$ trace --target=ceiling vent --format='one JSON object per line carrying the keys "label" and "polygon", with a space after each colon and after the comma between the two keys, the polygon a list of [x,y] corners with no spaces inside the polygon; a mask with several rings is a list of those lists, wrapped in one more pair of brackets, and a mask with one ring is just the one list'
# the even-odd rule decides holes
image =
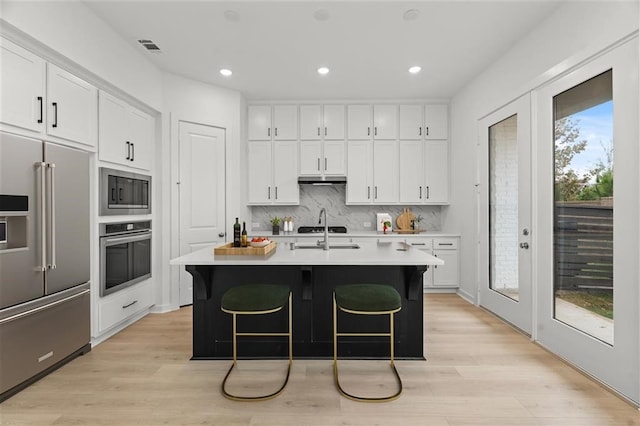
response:
{"label": "ceiling vent", "polygon": [[155,53],[160,53],[161,51],[158,45],[153,42],[152,40],[145,39],[141,39],[137,41],[150,52]]}

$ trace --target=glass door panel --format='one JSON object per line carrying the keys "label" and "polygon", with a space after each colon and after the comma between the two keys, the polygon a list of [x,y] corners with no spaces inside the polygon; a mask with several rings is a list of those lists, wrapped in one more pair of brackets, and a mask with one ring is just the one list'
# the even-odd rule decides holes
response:
{"label": "glass door panel", "polygon": [[614,287],[613,266],[614,262],[613,239],[614,218],[613,167],[613,128],[612,69],[554,96],[553,101],[554,123],[554,201],[554,318],[612,345],[614,338],[613,297]]}
{"label": "glass door panel", "polygon": [[518,255],[518,153],[517,126],[518,118],[515,114],[489,127],[489,176],[490,262],[489,285],[491,289],[504,295],[514,300],[519,300]]}

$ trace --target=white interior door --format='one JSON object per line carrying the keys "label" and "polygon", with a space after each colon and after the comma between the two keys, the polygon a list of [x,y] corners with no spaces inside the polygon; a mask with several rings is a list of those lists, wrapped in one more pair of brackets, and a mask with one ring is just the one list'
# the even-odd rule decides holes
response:
{"label": "white interior door", "polygon": [[536,91],[539,135],[536,148],[537,172],[536,184],[537,228],[536,238],[538,313],[537,337],[541,344],[636,402],[640,402],[639,305],[639,201],[638,92],[638,41],[636,37]]}
{"label": "white interior door", "polygon": [[530,95],[525,95],[481,120],[479,124],[479,219],[480,242],[479,259],[479,304],[531,335],[532,321],[531,251],[528,247],[531,243],[531,154]]}
{"label": "white interior door", "polygon": [[[225,242],[225,202],[226,198],[225,171],[225,129],[180,121],[179,126],[179,237],[180,256],[209,245]],[[192,276],[181,268],[180,275],[180,305],[192,304]]]}

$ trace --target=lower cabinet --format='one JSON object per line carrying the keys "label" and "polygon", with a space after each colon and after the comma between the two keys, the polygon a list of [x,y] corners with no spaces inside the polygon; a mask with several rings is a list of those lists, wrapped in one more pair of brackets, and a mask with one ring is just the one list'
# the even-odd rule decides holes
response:
{"label": "lower cabinet", "polygon": [[445,264],[441,266],[434,266],[424,273],[423,285],[425,289],[436,288],[455,288],[459,287],[459,261],[458,244],[459,238],[455,237],[445,237],[443,238],[413,238],[407,241],[411,245],[427,252],[444,261]]}
{"label": "lower cabinet", "polygon": [[118,324],[133,317],[153,305],[152,282],[146,282],[119,291],[111,295],[101,299],[98,304],[98,330],[100,334],[108,330]]}

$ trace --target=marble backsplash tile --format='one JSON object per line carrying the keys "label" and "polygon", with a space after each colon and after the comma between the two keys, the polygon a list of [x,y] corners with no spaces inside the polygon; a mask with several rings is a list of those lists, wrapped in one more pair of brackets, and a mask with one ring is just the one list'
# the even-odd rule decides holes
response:
{"label": "marble backsplash tile", "polygon": [[[430,231],[441,231],[441,206],[393,206],[379,205],[375,206],[345,205],[346,185],[319,186],[307,185],[300,185],[300,206],[252,206],[252,223],[260,224],[258,228],[252,228],[253,232],[262,230],[266,231],[271,229],[270,219],[275,216],[280,217],[293,217],[295,229],[299,226],[317,226],[319,213],[324,206],[327,210],[327,219],[330,226],[345,225],[350,232],[376,230],[376,213],[389,213],[394,220],[402,213],[404,207],[410,207],[415,216],[420,215],[424,218],[420,223],[420,228]],[[364,222],[369,222],[371,226],[365,227]]]}

